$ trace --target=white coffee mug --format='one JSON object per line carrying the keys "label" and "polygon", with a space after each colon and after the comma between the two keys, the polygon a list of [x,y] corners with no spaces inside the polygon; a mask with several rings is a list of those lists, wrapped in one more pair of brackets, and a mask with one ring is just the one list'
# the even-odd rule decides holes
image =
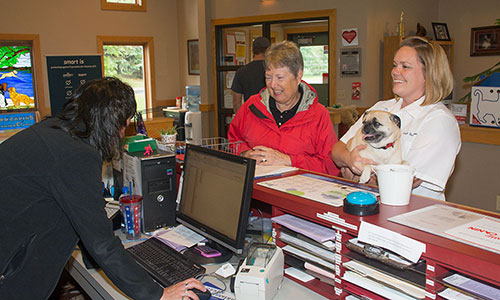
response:
{"label": "white coffee mug", "polygon": [[388,164],[386,165],[377,165],[373,167],[374,170],[377,175],[377,179],[379,188],[380,199],[382,204],[398,206],[408,205],[412,189],[415,168],[411,166],[402,164]]}

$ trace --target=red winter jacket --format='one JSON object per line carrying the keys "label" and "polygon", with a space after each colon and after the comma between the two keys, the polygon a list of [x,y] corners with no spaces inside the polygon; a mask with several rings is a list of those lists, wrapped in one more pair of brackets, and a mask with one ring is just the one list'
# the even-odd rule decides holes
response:
{"label": "red winter jacket", "polygon": [[337,176],[340,172],[330,157],[332,146],[338,141],[327,110],[318,100],[316,91],[303,80],[301,86],[304,92],[297,113],[289,120],[279,128],[276,123],[269,109],[269,91],[265,88],[258,94],[251,96],[238,111],[231,123],[228,135],[230,142],[243,141],[238,149],[239,153],[249,150],[256,146],[261,145],[268,147],[289,155],[293,167],[324,173]]}

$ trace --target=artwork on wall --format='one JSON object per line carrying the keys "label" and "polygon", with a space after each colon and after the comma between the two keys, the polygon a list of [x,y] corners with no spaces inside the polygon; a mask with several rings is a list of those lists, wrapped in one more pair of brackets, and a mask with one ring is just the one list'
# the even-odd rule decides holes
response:
{"label": "artwork on wall", "polygon": [[188,40],[187,42],[188,54],[188,74],[191,75],[200,75],[200,71],[199,52],[199,42],[196,38],[196,40]]}
{"label": "artwork on wall", "polygon": [[500,55],[500,26],[487,26],[485,27],[479,27],[471,28],[470,56],[479,56]]}
{"label": "artwork on wall", "polygon": [[33,75],[31,55],[31,47],[23,45],[0,45],[0,112],[10,112],[28,109],[35,109],[35,95],[33,83]]}
{"label": "artwork on wall", "polygon": [[451,40],[449,32],[446,23],[432,23],[433,30],[434,32],[435,40],[440,41],[449,41]]}

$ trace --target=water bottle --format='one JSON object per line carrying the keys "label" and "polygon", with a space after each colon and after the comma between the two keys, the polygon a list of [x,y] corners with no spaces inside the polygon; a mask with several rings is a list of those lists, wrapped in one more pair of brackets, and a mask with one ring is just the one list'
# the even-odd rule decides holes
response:
{"label": "water bottle", "polygon": [[188,106],[188,110],[192,112],[198,112],[201,101],[200,96],[200,86],[198,85],[189,85],[187,86],[186,87],[186,91]]}

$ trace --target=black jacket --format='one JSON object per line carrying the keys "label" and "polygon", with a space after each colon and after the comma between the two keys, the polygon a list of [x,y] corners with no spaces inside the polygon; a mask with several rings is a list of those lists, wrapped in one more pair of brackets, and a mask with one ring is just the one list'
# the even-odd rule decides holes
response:
{"label": "black jacket", "polygon": [[101,179],[102,161],[98,151],[93,147],[81,140],[75,140],[63,131],[52,127],[57,123],[57,119],[49,119],[26,129],[0,144],[0,299],[47,299],[55,287],[66,263],[80,239],[95,260],[117,287],[134,299],[160,299],[163,290],[149,276],[125,251],[119,239],[114,236],[111,222],[107,219],[104,207]]}

